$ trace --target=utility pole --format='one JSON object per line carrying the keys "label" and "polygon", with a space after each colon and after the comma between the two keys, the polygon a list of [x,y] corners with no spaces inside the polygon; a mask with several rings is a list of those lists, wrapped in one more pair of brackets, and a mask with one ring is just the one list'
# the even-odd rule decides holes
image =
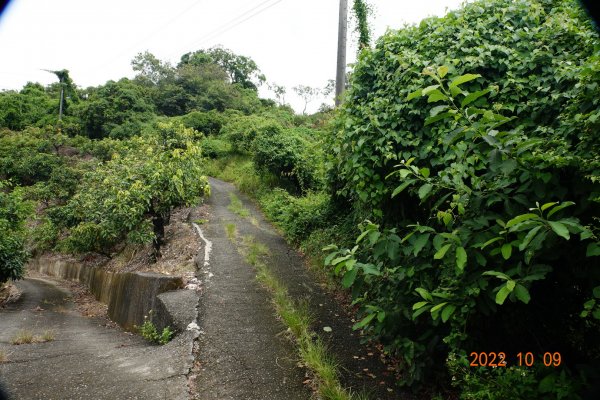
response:
{"label": "utility pole", "polygon": [[337,64],[335,96],[335,103],[336,107],[340,105],[343,92],[345,88],[346,68],[346,53],[347,31],[347,22],[348,0],[340,0],[339,13],[338,45]]}

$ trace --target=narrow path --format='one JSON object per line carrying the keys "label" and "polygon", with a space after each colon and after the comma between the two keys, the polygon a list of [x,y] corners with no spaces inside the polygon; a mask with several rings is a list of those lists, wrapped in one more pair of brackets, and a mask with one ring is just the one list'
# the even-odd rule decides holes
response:
{"label": "narrow path", "polygon": [[[280,333],[285,329],[276,318],[267,292],[256,283],[254,270],[244,260],[226,234],[226,224],[234,224],[239,237],[250,235],[269,248],[268,264],[275,274],[288,286],[290,294],[297,299],[307,299],[316,318],[315,330],[328,341],[342,368],[342,383],[353,390],[369,392],[371,399],[395,399],[402,398],[393,387],[393,378],[385,365],[379,361],[375,352],[360,344],[360,337],[351,329],[352,321],[343,309],[321,287],[307,269],[301,256],[293,250],[266,220],[256,206],[246,197],[238,192],[233,185],[211,178],[211,195],[207,203],[209,207],[209,223],[202,227],[206,236],[212,243],[211,263],[200,274],[206,282],[206,289],[202,299],[199,321],[201,331],[199,352],[197,359],[201,366],[197,381],[197,389],[203,399],[263,399],[267,400],[290,399],[309,399],[310,393],[302,383],[305,374],[297,365],[297,357],[292,343]],[[234,193],[250,213],[250,217],[242,217],[229,210],[230,193]],[[333,328],[330,333],[324,332],[323,327]]]}
{"label": "narrow path", "polygon": [[[42,279],[26,279],[16,283],[23,293],[19,301],[0,311],[0,350],[8,359],[0,364],[0,384],[8,390],[11,399],[33,400],[96,399],[187,399],[186,374],[182,361],[186,356],[185,348],[176,339],[165,346],[152,346],[139,336],[130,335],[117,328],[107,326],[107,321],[100,318],[85,318],[75,311],[69,292],[57,286],[54,281]],[[48,329],[54,332],[54,340],[49,342],[17,345],[11,344],[12,339],[23,329],[40,336]]]}

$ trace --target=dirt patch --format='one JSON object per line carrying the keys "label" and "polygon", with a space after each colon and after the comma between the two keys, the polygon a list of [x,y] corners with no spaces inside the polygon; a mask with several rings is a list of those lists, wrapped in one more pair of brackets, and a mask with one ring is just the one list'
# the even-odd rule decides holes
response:
{"label": "dirt patch", "polygon": [[194,259],[200,245],[200,240],[191,223],[195,221],[203,221],[206,211],[204,207],[196,208],[185,207],[173,210],[169,224],[165,227],[165,241],[161,249],[161,257],[154,263],[152,245],[138,246],[128,246],[105,264],[104,268],[111,271],[126,272],[152,272],[170,275],[193,276],[196,270]]}

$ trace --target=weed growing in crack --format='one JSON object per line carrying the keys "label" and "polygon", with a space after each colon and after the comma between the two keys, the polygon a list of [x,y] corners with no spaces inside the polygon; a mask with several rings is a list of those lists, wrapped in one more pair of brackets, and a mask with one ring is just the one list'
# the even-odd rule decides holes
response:
{"label": "weed growing in crack", "polygon": [[234,241],[237,235],[236,229],[236,225],[233,223],[226,223],[225,226],[226,233],[229,240]]}
{"label": "weed growing in crack", "polygon": [[54,331],[50,330],[45,330],[41,337],[41,341],[45,342],[54,341],[55,339],[55,335]]}
{"label": "weed growing in crack", "polygon": [[29,344],[34,343],[35,339],[35,337],[31,331],[27,330],[23,330],[19,331],[16,336],[11,339],[11,343],[14,345]]}
{"label": "weed growing in crack", "polygon": [[8,362],[8,357],[7,353],[3,350],[0,350],[0,364]]}
{"label": "weed growing in crack", "polygon": [[229,210],[240,216],[244,218],[246,218],[250,216],[250,212],[244,207],[240,199],[232,192],[229,193],[230,200],[230,204],[228,207]]}
{"label": "weed growing in crack", "polygon": [[135,329],[137,329],[141,336],[150,342],[158,344],[163,345],[169,342],[173,338],[174,333],[169,326],[164,328],[160,334],[151,319],[153,311],[149,311],[150,317],[149,319],[148,316],[144,316],[144,323],[140,327],[134,326]]}
{"label": "weed growing in crack", "polygon": [[247,262],[256,268],[257,274],[257,280],[271,292],[273,303],[277,314],[292,334],[298,347],[298,352],[303,364],[315,375],[316,390],[322,400],[367,400],[366,396],[353,393],[342,387],[339,378],[339,366],[318,334],[314,333],[310,328],[313,320],[306,301],[297,302],[290,296],[287,288],[260,258],[268,253],[268,248],[255,240],[253,236],[244,236],[241,251],[245,256]]}

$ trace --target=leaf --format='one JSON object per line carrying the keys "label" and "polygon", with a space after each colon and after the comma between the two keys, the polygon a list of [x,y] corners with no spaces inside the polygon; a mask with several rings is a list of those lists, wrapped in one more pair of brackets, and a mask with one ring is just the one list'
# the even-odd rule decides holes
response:
{"label": "leaf", "polygon": [[342,280],[342,284],[344,288],[349,288],[354,282],[356,278],[358,270],[358,268],[354,268],[350,270],[349,270],[345,273],[343,278]]}
{"label": "leaf", "polygon": [[[508,296],[512,291],[514,288],[514,281],[509,281],[504,285],[503,285],[496,295],[495,302],[500,305],[502,305]],[[509,288],[509,283],[512,282],[513,284],[513,288]]]}
{"label": "leaf", "polygon": [[427,126],[440,120],[445,119],[454,115],[455,114],[453,114],[449,112],[445,112],[432,117],[426,118],[425,121],[424,126]]}
{"label": "leaf", "polygon": [[480,248],[483,249],[489,245],[494,243],[503,239],[502,237],[496,237],[494,238],[493,238],[484,243]]}
{"label": "leaf", "polygon": [[446,244],[435,253],[434,258],[434,259],[438,260],[443,258],[444,257],[446,253],[452,245],[450,244]]}
{"label": "leaf", "polygon": [[416,180],[412,179],[404,182],[396,188],[393,192],[391,196],[393,198],[406,189],[409,185],[413,184]]}
{"label": "leaf", "polygon": [[559,203],[557,202],[548,202],[550,203],[546,203],[539,208],[541,209],[539,210],[544,211],[549,208]]}
{"label": "leaf", "polygon": [[434,85],[432,85],[427,87],[423,89],[422,90],[422,96],[425,96],[438,89],[440,85],[438,84]]}
{"label": "leaf", "polygon": [[448,97],[438,90],[432,91],[428,98],[428,103],[433,103],[442,100],[446,100],[449,98]]}
{"label": "leaf", "polygon": [[431,308],[431,305],[427,305],[427,306],[422,307],[415,311],[412,316],[413,320],[417,318],[420,315],[427,311]]}
{"label": "leaf", "polygon": [[344,261],[348,260],[351,256],[352,255],[347,255],[345,256],[339,257],[335,259],[331,262],[331,265],[336,265],[343,261]]}
{"label": "leaf", "polygon": [[323,331],[328,332],[328,333],[332,332],[332,328],[328,326],[324,326],[326,327],[323,327]]}
{"label": "leaf", "polygon": [[538,214],[528,213],[527,214],[523,214],[516,217],[512,219],[507,222],[505,227],[508,228],[530,219],[539,219]]}
{"label": "leaf", "polygon": [[599,256],[600,256],[600,244],[598,243],[591,243],[587,246],[586,253],[586,257]]}
{"label": "leaf", "polygon": [[415,291],[425,300],[432,303],[433,299],[430,293],[426,289],[422,288],[416,288]]}
{"label": "leaf", "polygon": [[338,252],[334,252],[330,254],[325,258],[324,263],[326,265],[331,265],[331,261],[332,261],[334,257],[338,255]]}
{"label": "leaf", "polygon": [[449,303],[445,302],[442,302],[444,303],[440,303],[432,307],[430,311],[431,313],[435,313],[436,312]]}
{"label": "leaf", "polygon": [[441,314],[442,320],[444,323],[447,322],[451,315],[455,312],[456,308],[456,306],[449,304],[451,305],[448,305],[443,309]]}
{"label": "leaf", "polygon": [[557,235],[562,237],[568,240],[570,239],[570,235],[568,230],[565,225],[559,222],[555,221],[547,221],[550,226],[552,229]]}
{"label": "leaf", "polygon": [[542,227],[543,226],[539,225],[530,230],[524,238],[522,242],[520,243],[519,248],[520,251],[524,251],[525,249],[533,239]]}
{"label": "leaf", "polygon": [[414,99],[415,98],[422,96],[422,89],[419,89],[415,91],[410,93],[407,97],[406,100],[409,101]]}
{"label": "leaf", "polygon": [[430,193],[433,187],[433,185],[431,184],[424,184],[418,191],[419,198],[422,200]]}
{"label": "leaf", "polygon": [[528,289],[524,286],[520,284],[516,284],[515,288],[514,289],[515,296],[521,301],[526,304],[528,304],[531,298]]}
{"label": "leaf", "polygon": [[490,92],[490,89],[484,89],[486,90],[478,91],[469,94],[463,99],[461,103],[461,107],[465,107],[475,101],[479,98]]}
{"label": "leaf", "polygon": [[425,306],[429,304],[430,303],[426,301],[422,301],[414,304],[412,308],[413,311]]}
{"label": "leaf", "polygon": [[450,86],[458,86],[464,83],[471,81],[480,77],[482,76],[478,74],[465,74],[454,79],[450,84]]}
{"label": "leaf", "polygon": [[598,286],[593,289],[593,296],[596,298],[600,299],[600,286]]}
{"label": "leaf", "polygon": [[446,66],[441,66],[437,68],[437,72],[440,78],[444,78],[447,74],[449,70],[450,69]]}
{"label": "leaf", "polygon": [[501,251],[502,255],[505,260],[507,260],[511,257],[512,251],[512,245],[508,243],[506,243],[502,246]]}
{"label": "leaf", "polygon": [[481,275],[486,276],[494,276],[500,279],[506,280],[510,280],[510,277],[507,275],[503,273],[496,271],[489,270],[491,271],[486,271]]}
{"label": "leaf", "polygon": [[417,256],[419,253],[427,243],[430,237],[429,233],[421,235],[414,241],[413,245],[413,256]]}
{"label": "leaf", "polygon": [[456,250],[456,265],[458,269],[462,272],[463,271],[467,261],[467,254],[464,248],[465,247],[459,246]]}
{"label": "leaf", "polygon": [[574,205],[576,203],[569,201],[565,202],[563,202],[563,203],[555,207],[548,212],[547,217],[548,218],[549,218],[556,213],[561,210],[570,206]]}
{"label": "leaf", "polygon": [[371,321],[376,315],[377,314],[373,313],[368,315],[359,322],[355,324],[354,323],[353,329],[355,330],[360,329],[364,327],[370,323]]}
{"label": "leaf", "polygon": [[428,178],[430,175],[430,170],[427,168],[423,168],[419,169],[419,172],[423,177]]}

